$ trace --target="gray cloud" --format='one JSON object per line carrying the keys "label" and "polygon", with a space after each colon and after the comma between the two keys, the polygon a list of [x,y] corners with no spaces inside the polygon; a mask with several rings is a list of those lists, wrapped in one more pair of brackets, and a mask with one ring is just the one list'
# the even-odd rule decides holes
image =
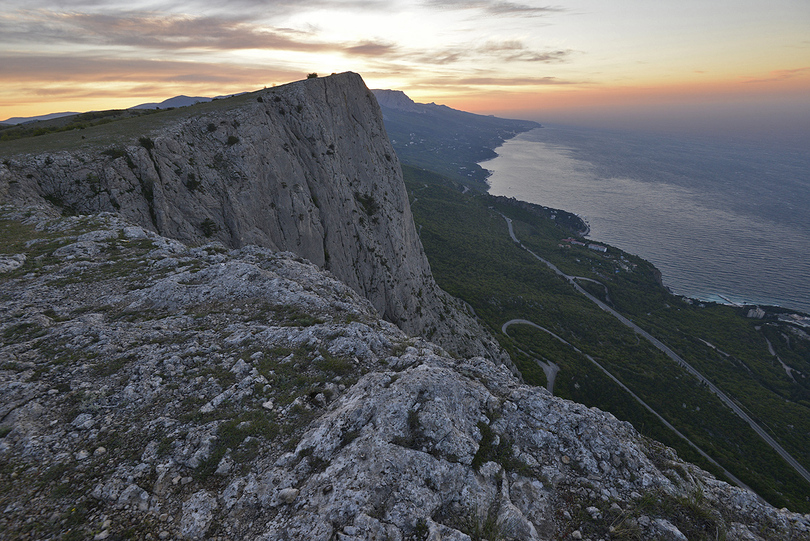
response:
{"label": "gray cloud", "polygon": [[572,52],[567,50],[537,51],[528,48],[520,41],[488,42],[482,45],[465,44],[438,50],[404,50],[395,43],[378,40],[370,40],[357,43],[333,43],[320,41],[313,32],[259,25],[243,17],[235,17],[164,15],[152,12],[84,13],[73,12],[61,13],[38,11],[0,19],[0,41],[12,42],[29,42],[34,35],[39,44],[70,43],[94,47],[128,47],[136,49],[144,48],[164,51],[231,50],[257,49],[316,53],[335,52],[349,56],[376,57],[381,60],[417,62],[428,65],[449,65],[471,59],[488,58],[503,62],[557,63],[566,61]]}
{"label": "gray cloud", "polygon": [[379,56],[390,55],[396,53],[398,50],[398,46],[392,43],[372,42],[364,42],[358,45],[346,47],[344,51],[352,55]]}
{"label": "gray cloud", "polygon": [[520,87],[574,85],[588,84],[582,81],[560,79],[555,77],[514,77],[490,76],[483,74],[476,76],[466,76],[459,74],[458,76],[446,75],[438,75],[431,77],[420,76],[409,82],[409,88],[429,89],[444,88],[452,88],[458,91],[466,86],[468,90],[472,87]]}
{"label": "gray cloud", "polygon": [[486,57],[499,62],[524,62],[547,63],[560,63],[568,60],[573,51],[569,50],[535,51],[528,48],[521,41],[515,40],[500,42],[488,42],[483,45],[464,45],[433,51],[419,51],[407,53],[403,52],[401,56],[423,64],[440,65],[447,65],[471,59],[479,59]]}
{"label": "gray cloud", "polygon": [[45,80],[66,84],[116,81],[120,82],[143,83],[147,81],[151,84],[183,82],[229,84],[258,84],[265,81],[284,81],[302,78],[305,73],[269,66],[252,66],[176,61],[162,61],[138,59],[126,59],[101,54],[95,55],[23,55],[5,54],[0,56],[0,79],[13,80],[18,83],[40,83]]}
{"label": "gray cloud", "polygon": [[34,35],[38,43],[71,43],[92,46],[118,46],[175,51],[200,49],[213,50],[233,50],[256,49],[304,52],[339,52],[350,55],[379,55],[390,54],[396,50],[396,45],[385,42],[366,41],[359,43],[332,43],[320,41],[312,33],[286,28],[271,28],[251,22],[248,18],[205,16],[198,17],[160,14],[151,12],[89,13],[59,13],[38,11],[11,18],[0,19],[0,41],[13,42],[29,42]]}
{"label": "gray cloud", "polygon": [[475,49],[477,53],[487,54],[495,57],[501,60],[508,61],[534,62],[545,63],[556,63],[566,61],[573,51],[569,50],[559,50],[542,52],[529,50],[521,41],[515,40],[501,42],[487,42],[486,44]]}
{"label": "gray cloud", "polygon": [[478,0],[426,0],[425,5],[432,8],[458,10],[467,10],[476,9],[481,10],[492,15],[515,16],[542,16],[565,11],[563,8],[555,6],[544,6],[540,7],[506,1]]}
{"label": "gray cloud", "polygon": [[236,18],[196,17],[177,16],[138,12],[110,14],[68,13],[39,12],[18,21],[8,20],[0,22],[0,29],[5,40],[28,41],[31,35],[36,35],[39,42],[65,42],[95,45],[144,47],[148,48],[169,49],[207,48],[224,50],[258,48],[300,50],[321,50],[329,46],[300,39],[300,35],[293,37],[293,33],[285,30],[268,30]]}
{"label": "gray cloud", "polygon": [[[321,9],[336,11],[377,12],[390,14],[405,8],[400,2],[388,0],[308,0],[304,3],[299,0],[229,0],[225,2],[218,0],[138,0],[138,10],[159,12],[164,14],[181,13],[229,14],[244,13],[249,20],[271,20],[291,14]],[[541,16],[566,11],[563,7],[555,6],[537,6],[504,0],[424,0],[423,5],[434,9],[457,10],[480,10],[491,15],[512,16]],[[102,13],[118,12],[132,10],[133,2],[122,0],[27,0],[24,9],[31,11],[81,12]]]}
{"label": "gray cloud", "polygon": [[[153,10],[165,13],[213,13],[218,12],[229,13],[251,11],[251,17],[262,16],[285,15],[291,12],[301,12],[307,10],[324,8],[358,10],[391,10],[391,2],[384,0],[309,0],[303,4],[300,0],[229,0],[225,2],[218,0],[137,0],[138,8],[144,10]],[[116,11],[131,10],[134,2],[123,0],[27,0],[24,7],[29,10],[74,11]]]}
{"label": "gray cloud", "polygon": [[433,51],[425,51],[411,52],[403,55],[403,59],[426,65],[450,65],[462,61],[470,56],[470,50],[460,49],[449,49]]}
{"label": "gray cloud", "polygon": [[582,82],[561,80],[555,77],[470,77],[468,78],[461,78],[454,81],[456,84],[463,85],[486,86],[525,86],[548,85],[561,85],[580,84]]}

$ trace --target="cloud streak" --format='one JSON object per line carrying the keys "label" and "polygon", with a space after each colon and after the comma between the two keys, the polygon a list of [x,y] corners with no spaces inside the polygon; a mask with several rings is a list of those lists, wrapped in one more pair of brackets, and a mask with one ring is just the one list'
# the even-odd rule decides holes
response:
{"label": "cloud streak", "polygon": [[550,63],[556,63],[568,61],[573,51],[569,50],[535,51],[528,49],[526,45],[520,41],[512,40],[513,41],[495,42],[490,42],[476,49],[476,53],[490,55],[500,60],[511,62],[527,62]]}
{"label": "cloud streak", "polygon": [[130,10],[135,2],[145,10],[150,9],[164,13],[182,13],[249,12],[255,16],[259,14],[278,16],[305,10],[323,9],[365,11],[373,10],[382,11],[391,9],[391,1],[381,0],[309,0],[304,4],[299,0],[229,0],[225,2],[218,0],[186,0],[182,1],[148,0],[28,0],[24,3],[27,10],[63,11],[68,10],[76,12],[105,12]]}
{"label": "cloud streak", "polygon": [[488,42],[483,45],[466,44],[435,51],[403,51],[399,58],[406,58],[418,63],[428,65],[448,65],[470,60],[481,61],[486,59],[500,63],[507,63],[520,62],[549,64],[567,62],[575,51],[567,50],[537,51],[529,49],[523,42],[516,40],[500,42]]}
{"label": "cloud streak", "polygon": [[764,78],[750,78],[742,82],[746,83],[762,83],[781,82],[790,79],[798,78],[806,76],[810,76],[810,66],[806,67],[794,69],[775,70],[770,72],[769,76]]}
{"label": "cloud streak", "polygon": [[91,55],[20,55],[6,54],[0,56],[0,79],[9,80],[13,79],[18,86],[45,81],[59,81],[48,86],[68,86],[75,83],[148,82],[152,84],[186,82],[213,84],[256,84],[278,80],[285,81],[302,77],[304,73],[282,68],[248,66],[227,64],[163,60],[125,59],[111,56]]}
{"label": "cloud streak", "polygon": [[582,84],[579,82],[562,80],[555,77],[469,77],[457,80],[456,83],[460,85],[489,86],[502,86],[507,87],[526,86],[572,85],[575,84]]}
{"label": "cloud streak", "polygon": [[248,18],[207,16],[166,15],[148,12],[92,13],[60,13],[38,11],[21,13],[0,19],[0,40],[12,44],[27,43],[35,35],[39,44],[68,44],[96,50],[100,47],[128,49],[133,52],[145,49],[159,52],[168,57],[175,53],[204,53],[212,51],[230,51],[253,50],[318,54],[335,53],[350,58],[363,57],[380,62],[403,62],[427,65],[451,65],[469,61],[494,61],[502,63],[559,63],[568,61],[573,53],[569,50],[533,50],[520,40],[490,41],[483,45],[462,44],[437,50],[408,49],[394,42],[375,39],[366,39],[355,43],[322,41],[313,31],[271,27],[251,22]]}
{"label": "cloud streak", "polygon": [[446,10],[480,10],[490,15],[503,16],[537,17],[544,16],[565,11],[563,8],[554,6],[543,6],[539,7],[530,5],[506,1],[468,0],[426,0],[425,5],[432,8]]}
{"label": "cloud streak", "polygon": [[372,56],[386,56],[398,53],[399,47],[393,43],[367,41],[360,44],[343,48],[343,52],[351,55]]}
{"label": "cloud streak", "polygon": [[582,81],[561,79],[556,77],[506,77],[479,75],[481,76],[464,77],[440,76],[429,78],[422,78],[409,85],[414,88],[424,88],[437,89],[441,88],[452,89],[459,89],[473,87],[524,88],[530,87],[565,86],[588,84]]}
{"label": "cloud streak", "polygon": [[364,55],[389,53],[396,47],[389,43],[366,41],[359,43],[331,43],[318,40],[315,35],[303,31],[268,27],[249,22],[246,18],[202,17],[135,12],[113,14],[36,12],[25,16],[9,17],[0,20],[0,34],[3,41],[14,43],[27,42],[36,34],[38,42],[67,43],[80,45],[155,49],[165,51],[200,50],[198,49],[227,51],[253,49],[293,51],[314,53],[329,52]]}

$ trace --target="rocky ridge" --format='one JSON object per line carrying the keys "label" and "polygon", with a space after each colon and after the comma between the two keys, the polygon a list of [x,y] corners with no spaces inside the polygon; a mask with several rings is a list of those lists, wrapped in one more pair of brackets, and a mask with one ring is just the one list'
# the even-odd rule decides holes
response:
{"label": "rocky ridge", "polygon": [[0,201],[26,205],[50,203],[68,213],[114,212],[133,223],[167,237],[194,244],[219,241],[231,249],[255,244],[279,251],[290,251],[325,269],[370,300],[380,314],[410,334],[426,336],[458,355],[482,354],[505,363],[511,363],[466,304],[444,293],[435,283],[414,225],[398,159],[387,137],[378,103],[357,74],[346,73],[324,78],[311,79],[139,119],[39,138],[34,142],[62,141],[49,150],[4,156],[0,168]]}
{"label": "rocky ridge", "polygon": [[401,162],[408,166],[431,171],[474,190],[486,192],[489,187],[487,180],[489,172],[481,167],[481,163],[497,156],[495,149],[517,134],[541,127],[537,122],[502,118],[471,113],[432,103],[416,103],[400,90],[371,90],[376,97],[381,109],[388,134]]}
{"label": "rocky ridge", "polygon": [[411,112],[419,114],[426,114],[427,112],[423,105],[425,104],[418,104],[408,97],[403,91],[386,89],[373,89],[372,91],[381,107],[407,112]]}
{"label": "rocky ridge", "polygon": [[0,217],[0,505],[0,537],[11,539],[341,539],[457,540],[488,539],[810,539],[810,518],[770,507],[751,493],[719,481],[608,414],[566,401],[519,382],[506,367],[480,357],[453,358],[437,345],[408,335],[379,317],[374,305],[328,273],[296,255],[253,246],[230,249],[217,242],[193,248],[110,214],[61,218],[5,206]]}

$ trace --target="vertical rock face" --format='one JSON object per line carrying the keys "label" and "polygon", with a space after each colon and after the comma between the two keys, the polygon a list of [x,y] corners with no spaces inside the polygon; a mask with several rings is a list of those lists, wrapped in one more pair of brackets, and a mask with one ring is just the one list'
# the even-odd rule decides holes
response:
{"label": "vertical rock face", "polygon": [[504,358],[494,340],[473,318],[468,307],[444,293],[435,284],[413,222],[398,160],[386,134],[378,104],[358,74],[348,73],[291,84],[197,106],[177,113],[174,119],[153,121],[141,137],[130,135],[127,141],[74,150],[13,157],[0,166],[0,194],[10,201],[31,203],[41,198],[79,213],[111,211],[161,234],[193,244],[215,239],[234,249],[252,244],[293,252],[326,269],[370,300],[382,316],[411,334],[423,334],[454,352]]}

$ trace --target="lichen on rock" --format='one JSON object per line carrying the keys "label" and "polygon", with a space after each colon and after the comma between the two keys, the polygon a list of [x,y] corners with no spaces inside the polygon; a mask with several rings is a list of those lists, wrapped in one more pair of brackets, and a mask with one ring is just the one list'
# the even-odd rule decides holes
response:
{"label": "lichen on rock", "polygon": [[[8,234],[2,242],[24,248],[24,264],[0,276],[0,431],[0,529],[10,538],[74,536],[209,539],[544,539],[672,538],[809,539],[810,518],[763,504],[753,493],[723,483],[606,413],[554,397],[543,389],[524,385],[504,366],[481,357],[456,358],[424,339],[410,337],[380,316],[370,302],[334,277],[296,255],[253,246],[231,249],[215,243],[190,248],[108,214],[59,218],[5,206],[0,222]],[[80,242],[97,242],[97,250],[76,252],[62,249]]]}

